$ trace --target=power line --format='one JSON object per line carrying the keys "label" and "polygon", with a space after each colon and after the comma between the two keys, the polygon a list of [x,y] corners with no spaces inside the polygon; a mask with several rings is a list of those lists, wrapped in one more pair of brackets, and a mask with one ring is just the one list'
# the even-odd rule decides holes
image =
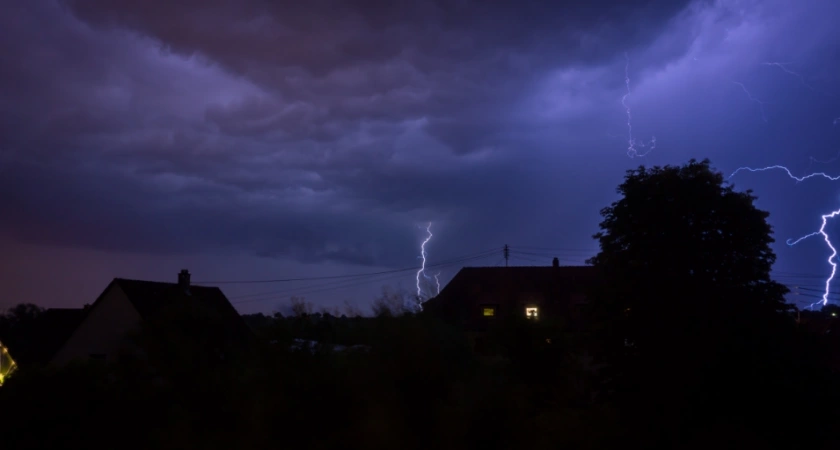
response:
{"label": "power line", "polygon": [[[368,278],[362,280],[356,279],[335,281],[313,285],[285,289],[278,291],[268,292],[239,297],[238,298],[254,297],[264,295],[270,295],[270,297],[262,298],[251,298],[246,300],[232,301],[231,303],[235,304],[255,302],[270,301],[289,294],[304,295],[359,286],[376,282],[381,282],[396,278],[408,270],[402,270],[400,271],[389,271],[370,274]],[[464,262],[477,260],[495,256],[499,250],[495,250],[491,253],[486,252],[477,255],[426,266],[427,268],[432,267],[445,267],[455,265]]]}
{"label": "power line", "polygon": [[[243,300],[231,302],[235,304],[267,301],[275,299],[281,296],[292,294],[302,295],[354,287],[375,282],[381,282],[396,278],[406,272],[415,271],[420,267],[406,268],[356,274],[325,276],[291,278],[281,279],[205,281],[198,282],[194,284],[260,284],[303,281],[338,280],[327,283],[321,283],[313,285],[292,287],[279,290],[249,294],[233,298]],[[498,249],[493,249],[432,264],[427,264],[426,268],[451,266],[458,263],[481,259],[498,254]],[[511,250],[510,246],[505,246],[502,257],[496,265],[512,256],[517,260],[540,263],[532,257],[543,257],[547,255],[530,251]],[[823,275],[806,274],[793,272],[775,272],[773,277],[786,278],[823,278]],[[567,251],[590,252],[590,250],[553,249],[536,247],[523,247],[518,248],[533,249],[538,252],[559,251]],[[824,290],[804,287],[801,284],[794,287],[800,290],[819,292]],[[797,296],[809,298],[822,298],[821,296],[797,292]],[[580,260],[559,259],[577,264],[582,264]],[[840,295],[831,291],[828,295]],[[264,298],[255,297],[271,296]]]}
{"label": "power line", "polygon": [[[271,297],[255,298],[238,301],[232,301],[233,304],[268,301],[275,300],[288,295],[297,295],[302,296],[317,293],[337,290],[350,288],[378,282],[383,282],[397,278],[403,275],[398,273],[385,276],[380,276],[376,279],[354,280],[347,280],[335,281],[318,285],[312,285],[289,289],[272,293]],[[473,258],[476,259],[486,258],[493,255],[486,255]]]}
{"label": "power line", "polygon": [[[577,248],[560,248],[546,247],[528,246],[510,245],[511,251],[524,255],[537,256],[562,256],[565,252],[566,256],[575,257],[582,257],[574,253],[584,253],[588,254],[587,258],[596,254],[601,250],[598,248],[589,249]],[[779,270],[775,270],[770,272],[774,278],[803,279],[822,279],[826,278],[826,274],[805,273],[801,272]],[[572,261],[567,258],[565,261]],[[560,261],[564,261],[561,257]]]}
{"label": "power line", "polygon": [[600,250],[597,248],[584,249],[582,248],[577,249],[569,248],[553,248],[543,247],[525,246],[511,245],[511,248],[518,249],[522,249],[532,251],[554,252],[567,253],[596,253]]}
{"label": "power line", "polygon": [[[260,284],[286,282],[336,279],[353,278],[380,275],[420,270],[420,266],[410,267],[411,268],[394,269],[383,271],[342,275],[306,277],[279,279],[247,280],[202,281],[194,282],[192,284],[202,284],[206,285],[211,284]],[[463,257],[453,260],[445,261],[434,264],[427,264],[425,268],[435,267],[453,262],[457,262],[462,260],[480,256],[485,256],[492,253],[498,252],[498,250],[494,249]]]}

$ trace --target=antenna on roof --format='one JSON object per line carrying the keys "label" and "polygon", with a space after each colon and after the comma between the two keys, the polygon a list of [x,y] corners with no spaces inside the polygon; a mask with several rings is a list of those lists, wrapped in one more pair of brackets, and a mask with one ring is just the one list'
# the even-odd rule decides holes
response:
{"label": "antenna on roof", "polygon": [[504,246],[504,250],[503,250],[505,262],[505,267],[508,267],[509,253],[509,247],[506,243]]}
{"label": "antenna on roof", "polygon": [[178,275],[178,284],[181,289],[188,295],[190,295],[190,272],[186,269],[182,269]]}

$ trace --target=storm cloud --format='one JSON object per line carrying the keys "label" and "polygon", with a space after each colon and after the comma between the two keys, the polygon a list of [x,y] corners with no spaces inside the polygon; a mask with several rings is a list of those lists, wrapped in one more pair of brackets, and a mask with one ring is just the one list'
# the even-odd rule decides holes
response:
{"label": "storm cloud", "polygon": [[[826,11],[838,11],[832,2],[687,1],[657,0],[567,2],[507,1],[306,1],[218,0],[146,1],[65,0],[34,2],[3,1],[5,13],[0,18],[0,136],[0,233],[33,244],[159,255],[240,252],[310,264],[330,261],[352,265],[400,268],[415,263],[420,225],[433,221],[443,231],[434,238],[441,259],[513,242],[555,248],[592,248],[600,208],[609,202],[624,170],[641,163],[665,164],[707,155],[722,168],[830,157],[837,149],[828,137],[813,140],[803,155],[802,136],[830,133],[831,118],[840,116],[832,90],[838,71],[837,33]],[[657,147],[645,160],[627,159],[628,116],[620,101],[630,80],[633,136],[641,141],[656,135]],[[777,231],[793,232],[800,222],[775,222]],[[763,62],[792,62],[795,75]],[[734,82],[741,83],[759,102],[751,101]]]}

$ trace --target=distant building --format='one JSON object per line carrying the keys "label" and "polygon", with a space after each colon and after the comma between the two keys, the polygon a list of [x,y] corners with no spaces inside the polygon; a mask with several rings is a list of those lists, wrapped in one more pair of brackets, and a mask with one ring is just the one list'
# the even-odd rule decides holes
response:
{"label": "distant building", "polygon": [[551,266],[511,267],[465,267],[441,290],[440,294],[424,303],[423,310],[427,313],[441,318],[469,332],[483,332],[499,321],[510,318],[522,317],[534,320],[561,320],[573,327],[581,324],[583,306],[586,302],[586,292],[595,280],[595,268],[588,266],[560,266],[556,258]]}
{"label": "distant building", "polygon": [[57,365],[62,365],[75,360],[98,359],[111,360],[126,346],[126,338],[131,332],[139,331],[144,323],[161,319],[174,310],[197,313],[214,317],[212,335],[223,336],[227,339],[242,341],[250,339],[252,333],[244,321],[219,288],[190,285],[190,273],[183,269],[178,275],[178,283],[155,282],[115,278],[87,310],[84,318],[58,350],[50,363]]}

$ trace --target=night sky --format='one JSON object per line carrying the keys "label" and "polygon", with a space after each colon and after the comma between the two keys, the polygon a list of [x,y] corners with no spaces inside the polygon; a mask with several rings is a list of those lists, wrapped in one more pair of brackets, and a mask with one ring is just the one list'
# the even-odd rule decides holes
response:
{"label": "night sky", "polygon": [[[580,264],[595,252],[599,210],[618,198],[615,190],[626,170],[642,165],[678,164],[707,157],[727,176],[741,166],[785,165],[797,176],[813,171],[840,174],[840,73],[840,5],[834,0],[703,1],[653,0],[564,2],[508,1],[217,0],[31,1],[0,0],[0,247],[0,308],[27,301],[51,307],[90,304],[114,276],[174,282],[180,268],[189,268],[196,282],[303,278],[386,272],[380,276],[275,283],[219,284],[242,312],[278,310],[295,294],[326,307],[350,302],[365,309],[384,285],[415,291],[415,272],[394,270],[415,267],[428,222],[434,235],[427,245],[429,263],[451,262],[427,271],[446,283],[462,265],[503,265],[501,246],[511,245],[511,265],[549,265],[554,255],[564,264]],[[732,179],[738,189],[753,189],[775,228],[778,281],[800,286],[799,306],[818,300],[831,252],[819,235],[790,248],[784,241],[819,230],[820,215],[840,207],[840,183],[817,178],[798,183],[779,170],[739,173]],[[638,150],[655,135],[657,146],[644,157],[629,158],[625,69],[629,77],[632,132]],[[840,228],[830,221],[826,230],[840,238]],[[424,292],[434,292],[434,283],[424,281]]]}

